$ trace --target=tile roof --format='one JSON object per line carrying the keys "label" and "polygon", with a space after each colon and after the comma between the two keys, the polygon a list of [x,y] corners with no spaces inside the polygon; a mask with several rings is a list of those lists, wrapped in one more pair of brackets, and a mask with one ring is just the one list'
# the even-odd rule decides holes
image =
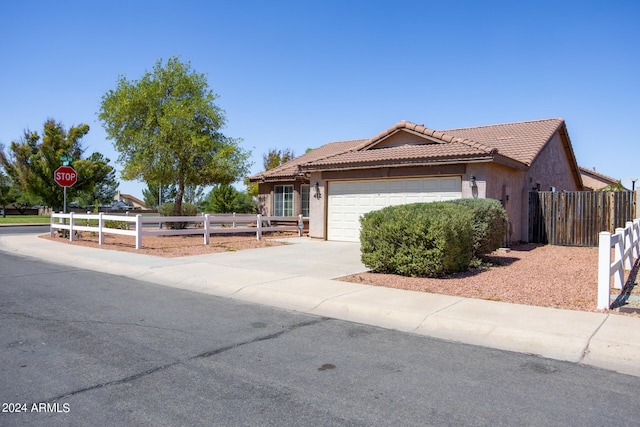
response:
{"label": "tile roof", "polygon": [[[545,119],[541,120],[455,129],[441,131],[433,130],[421,125],[405,121],[400,122],[369,139],[335,142],[324,145],[274,169],[252,176],[251,181],[293,179],[303,176],[305,172],[314,170],[366,168],[376,165],[392,166],[462,162],[473,160],[495,160],[497,154],[515,161],[526,167],[530,166],[533,161],[553,135],[564,123],[564,119]],[[406,131],[424,138],[424,144],[411,144],[381,148],[375,148],[379,143],[392,135],[402,131]]]}
{"label": "tile roof", "polygon": [[579,166],[580,173],[593,176],[612,184],[617,184],[618,180],[609,176],[600,173],[595,170],[595,168],[591,169],[581,166]]}
{"label": "tile roof", "polygon": [[300,165],[304,170],[311,170],[319,168],[323,169],[327,166],[356,165],[360,167],[370,167],[374,165],[399,165],[437,163],[452,159],[461,160],[465,158],[482,158],[491,159],[489,152],[455,141],[447,144],[407,145],[386,148],[357,151],[351,151],[324,158],[314,162]]}
{"label": "tile roof", "polygon": [[352,140],[348,141],[344,141],[328,143],[316,149],[310,151],[284,164],[277,167],[250,177],[250,181],[271,180],[277,180],[285,178],[295,179],[298,176],[302,176],[300,169],[301,165],[317,161],[329,156],[333,156],[337,153],[343,153],[361,144],[364,140]]}
{"label": "tile roof", "polygon": [[446,130],[442,132],[461,138],[466,138],[494,148],[502,155],[513,159],[529,166],[544,146],[563,123],[564,119],[546,119],[542,120],[475,127]]}
{"label": "tile roof", "polygon": [[407,121],[402,121],[373,137],[368,140],[359,147],[358,150],[365,149],[375,145],[378,142],[400,130],[407,130],[420,135],[431,137],[444,143],[456,142],[460,142],[478,149],[488,151],[492,151],[491,147],[464,137],[457,137],[446,131],[438,131],[427,128],[422,124],[418,125]]}
{"label": "tile roof", "polygon": [[[616,185],[620,184],[622,188],[626,191],[631,191],[623,186],[621,184],[620,180],[611,177],[597,172],[596,173],[595,169],[590,169],[585,167],[579,166],[579,171],[581,175],[583,180],[583,184],[586,188],[595,189],[600,189],[605,187],[608,185],[616,186]],[[593,186],[593,182],[589,182],[589,180],[593,180],[601,182],[601,186],[595,187]]]}

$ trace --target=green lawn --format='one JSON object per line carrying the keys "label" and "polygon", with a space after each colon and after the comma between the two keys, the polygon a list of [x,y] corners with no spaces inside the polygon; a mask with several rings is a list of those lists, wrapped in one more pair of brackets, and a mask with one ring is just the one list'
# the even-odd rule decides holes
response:
{"label": "green lawn", "polygon": [[28,224],[39,223],[46,224],[50,223],[50,216],[28,215],[8,215],[3,218],[0,214],[0,225],[5,224]]}

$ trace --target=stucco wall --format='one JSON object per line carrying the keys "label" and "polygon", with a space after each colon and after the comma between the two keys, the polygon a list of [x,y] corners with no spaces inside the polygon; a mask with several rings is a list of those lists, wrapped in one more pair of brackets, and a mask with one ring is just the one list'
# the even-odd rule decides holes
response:
{"label": "stucco wall", "polygon": [[529,191],[537,189],[541,191],[582,191],[582,184],[578,181],[574,173],[561,137],[557,132],[541,151],[525,174],[524,181],[524,186],[522,190],[522,208],[524,219],[521,223],[521,231],[520,229],[521,240],[527,241],[529,232],[528,227],[528,203]]}
{"label": "stucco wall", "polygon": [[[309,231],[309,236],[313,238],[324,239],[326,238],[325,232],[326,218],[325,214],[327,205],[326,182],[322,177],[321,173],[317,172],[310,175],[310,183],[311,187],[310,192],[310,202]],[[316,194],[315,185],[316,181],[318,184],[318,194]]]}
{"label": "stucco wall", "polygon": [[[468,166],[468,175],[475,176],[480,191],[478,197],[482,197],[501,200],[508,217],[509,224],[508,228],[507,243],[522,240],[522,221],[528,221],[528,211],[523,213],[523,202],[524,172],[496,163],[476,163]],[[528,197],[527,199],[527,210],[528,208]]]}
{"label": "stucco wall", "polygon": [[426,143],[424,135],[415,135],[408,131],[404,130],[396,133],[388,137],[376,144],[375,148],[381,148],[396,147],[408,144],[422,144]]}
{"label": "stucco wall", "polygon": [[553,138],[547,143],[526,173],[526,182],[528,189],[534,189],[538,187],[542,191],[550,191],[552,186],[558,191],[564,190],[569,191],[581,191],[571,170],[571,165],[567,157],[566,152],[559,135],[555,134]]}
{"label": "stucco wall", "polygon": [[583,186],[589,189],[597,190],[608,186],[616,183],[608,182],[603,179],[589,174],[581,171],[582,182],[583,180]]}
{"label": "stucco wall", "polygon": [[258,188],[259,188],[258,205],[258,212],[264,215],[269,216],[273,215],[273,207],[274,187],[277,185],[294,185],[293,216],[297,216],[302,212],[301,195],[301,186],[306,183],[299,181],[292,181],[290,182],[266,183],[259,183]]}

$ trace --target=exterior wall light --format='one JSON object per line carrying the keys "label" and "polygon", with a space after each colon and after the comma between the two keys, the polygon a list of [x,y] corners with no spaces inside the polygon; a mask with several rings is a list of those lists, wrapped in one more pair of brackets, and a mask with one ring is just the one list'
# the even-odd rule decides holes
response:
{"label": "exterior wall light", "polygon": [[314,189],[314,196],[316,199],[320,199],[321,197],[321,195],[319,187],[319,183],[317,182],[316,181],[313,187]]}
{"label": "exterior wall light", "polygon": [[473,188],[477,187],[477,184],[476,177],[472,175],[470,178],[469,183],[470,181],[470,186]]}

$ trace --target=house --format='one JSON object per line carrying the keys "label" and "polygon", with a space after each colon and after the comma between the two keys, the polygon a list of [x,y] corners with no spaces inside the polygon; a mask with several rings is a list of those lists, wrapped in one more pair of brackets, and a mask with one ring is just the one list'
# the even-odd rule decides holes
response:
{"label": "house", "polygon": [[509,218],[509,239],[513,241],[528,239],[528,224],[529,190],[582,190],[582,180],[564,119],[540,120],[437,131],[406,121],[402,121],[367,139],[328,143],[276,168],[250,177],[250,181],[259,183],[259,210],[266,215],[285,216],[302,214],[309,222],[309,235],[314,238],[343,241],[359,241],[359,217],[365,213],[386,206],[406,203],[440,201],[461,198],[494,198],[502,201]]}
{"label": "house", "polygon": [[132,206],[133,209],[140,210],[150,210],[151,208],[146,205],[143,201],[129,194],[123,194],[118,191],[113,198],[116,203],[121,202],[129,206]]}
{"label": "house", "polygon": [[598,190],[607,187],[611,186],[615,186],[619,184],[619,180],[610,177],[596,172],[595,168],[589,169],[579,166],[580,171],[584,189],[585,191],[592,190]]}

